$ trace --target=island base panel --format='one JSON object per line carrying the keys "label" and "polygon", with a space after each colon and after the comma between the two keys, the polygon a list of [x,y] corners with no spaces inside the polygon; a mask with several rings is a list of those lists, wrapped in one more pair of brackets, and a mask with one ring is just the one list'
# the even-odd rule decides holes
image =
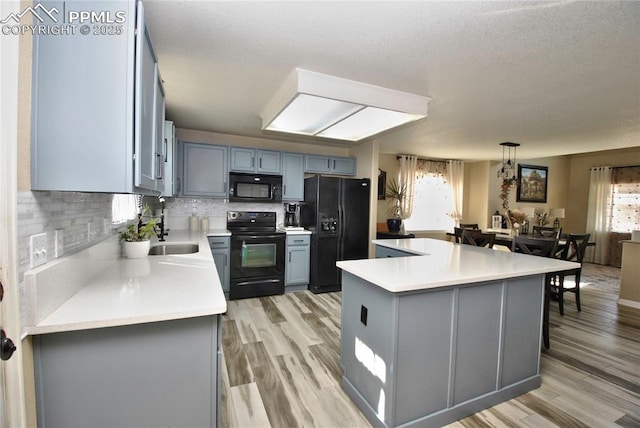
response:
{"label": "island base panel", "polygon": [[488,282],[442,287],[403,293],[392,293],[346,271],[343,275],[342,306],[341,358],[344,388],[371,422],[383,426],[440,426],[519,395],[540,386],[539,372],[544,276],[538,275]]}

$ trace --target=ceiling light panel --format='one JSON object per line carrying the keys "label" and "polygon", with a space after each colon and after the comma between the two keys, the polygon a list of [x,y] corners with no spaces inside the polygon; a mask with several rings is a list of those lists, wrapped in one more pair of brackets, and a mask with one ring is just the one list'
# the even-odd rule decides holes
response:
{"label": "ceiling light panel", "polygon": [[425,117],[421,115],[415,115],[372,107],[368,107],[355,114],[348,117],[318,134],[321,137],[354,141],[360,140],[387,130]]}
{"label": "ceiling light panel", "polygon": [[262,129],[308,135],[316,135],[320,137],[356,141],[389,129],[427,116],[427,105],[431,98],[296,68],[290,75],[261,113]]}
{"label": "ceiling light panel", "polygon": [[312,96],[304,94],[299,94],[271,123],[266,129],[275,131],[288,132],[309,135],[315,135],[320,132],[328,126],[332,125],[364,108],[364,106],[330,99]]}

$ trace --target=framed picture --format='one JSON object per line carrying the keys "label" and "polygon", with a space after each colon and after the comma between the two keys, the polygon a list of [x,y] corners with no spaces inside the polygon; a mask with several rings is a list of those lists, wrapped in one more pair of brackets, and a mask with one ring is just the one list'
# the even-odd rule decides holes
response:
{"label": "framed picture", "polygon": [[380,169],[379,168],[378,181],[377,199],[380,200],[385,200],[386,198],[386,172]]}
{"label": "framed picture", "polygon": [[547,199],[548,173],[548,167],[544,166],[536,166],[532,165],[518,164],[518,185],[516,202],[535,202],[546,203]]}

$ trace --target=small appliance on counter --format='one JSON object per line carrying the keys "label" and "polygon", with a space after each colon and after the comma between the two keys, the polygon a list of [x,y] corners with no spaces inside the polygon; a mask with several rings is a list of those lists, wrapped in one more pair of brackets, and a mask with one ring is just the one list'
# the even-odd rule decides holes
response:
{"label": "small appliance on counter", "polygon": [[285,215],[284,228],[288,228],[292,227],[297,228],[299,227],[299,205],[292,203],[285,203]]}

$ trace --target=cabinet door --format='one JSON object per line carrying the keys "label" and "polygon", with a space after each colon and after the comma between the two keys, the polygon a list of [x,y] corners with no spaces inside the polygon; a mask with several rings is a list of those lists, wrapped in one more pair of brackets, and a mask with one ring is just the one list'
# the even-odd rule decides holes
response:
{"label": "cabinet door", "polygon": [[356,162],[355,158],[337,157],[333,157],[331,160],[331,172],[335,174],[344,175],[356,175]]}
{"label": "cabinet door", "polygon": [[182,195],[187,196],[222,197],[227,197],[227,147],[214,145],[193,143],[183,143]]}
{"label": "cabinet door", "polygon": [[213,250],[212,253],[214,261],[222,287],[224,292],[229,292],[230,277],[229,254],[229,249],[225,250]]}
{"label": "cabinet door", "polygon": [[139,2],[138,27],[139,31],[137,40],[136,75],[135,114],[135,142],[134,185],[142,188],[156,190],[156,167],[157,163],[155,138],[155,102],[156,80],[156,59],[144,20],[144,10],[141,2]]}
{"label": "cabinet door", "polygon": [[288,250],[285,273],[285,286],[294,285],[305,285],[309,283],[310,254],[310,250],[309,246],[289,246]]}
{"label": "cabinet door", "polygon": [[165,94],[159,70],[158,64],[156,64],[156,76],[154,122],[155,150],[156,172],[156,188],[160,193],[164,194],[165,190],[165,177],[166,141],[164,133],[165,127]]}
{"label": "cabinet door", "polygon": [[174,164],[175,166],[177,162],[176,153],[175,131],[175,127],[172,121],[164,121],[164,145],[163,149],[164,163],[164,189],[161,193],[166,196],[175,196],[174,177],[176,177]]}
{"label": "cabinet door", "polygon": [[262,150],[257,150],[257,160],[256,171],[261,173],[272,174],[281,174],[281,153],[276,151]]}
{"label": "cabinet door", "polygon": [[305,155],[304,158],[305,163],[304,170],[305,172],[316,173],[327,173],[331,172],[330,165],[330,159],[328,156],[316,155]]}
{"label": "cabinet door", "polygon": [[249,172],[255,172],[256,168],[255,155],[255,149],[242,148],[236,147],[230,147],[230,171]]}
{"label": "cabinet door", "polygon": [[283,153],[282,156],[283,193],[282,200],[300,201],[304,199],[304,158],[302,154],[290,153]]}

